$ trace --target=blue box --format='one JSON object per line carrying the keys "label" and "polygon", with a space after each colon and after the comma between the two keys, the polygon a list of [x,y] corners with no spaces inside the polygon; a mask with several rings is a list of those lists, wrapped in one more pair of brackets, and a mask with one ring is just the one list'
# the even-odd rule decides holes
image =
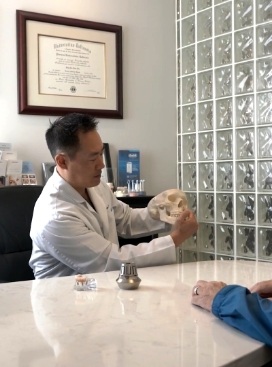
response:
{"label": "blue box", "polygon": [[118,153],[118,186],[122,187],[123,186],[127,186],[128,184],[128,180],[140,180],[140,151],[138,150],[119,150]]}

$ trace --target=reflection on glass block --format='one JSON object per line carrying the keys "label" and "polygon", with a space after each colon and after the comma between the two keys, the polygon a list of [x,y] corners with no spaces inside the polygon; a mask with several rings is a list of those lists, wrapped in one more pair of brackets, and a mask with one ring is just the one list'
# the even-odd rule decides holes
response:
{"label": "reflection on glass block", "polygon": [[218,252],[221,253],[233,254],[234,252],[234,231],[233,226],[227,225],[217,225],[216,228],[216,233],[218,248]]}
{"label": "reflection on glass block", "polygon": [[176,33],[177,41],[177,48],[178,50],[181,46],[180,44],[181,40],[180,27],[181,29],[180,23],[178,20],[177,25],[177,35]]}
{"label": "reflection on glass block", "polygon": [[233,170],[232,163],[226,162],[228,163],[217,163],[217,190],[219,191],[232,190],[233,188]]}
{"label": "reflection on glass block", "polygon": [[253,92],[253,68],[254,70],[253,62],[247,62],[249,63],[245,63],[239,64],[235,66],[236,82],[236,90],[237,94]]}
{"label": "reflection on glass block", "polygon": [[226,98],[228,99],[221,99],[216,101],[216,108],[217,124],[217,128],[222,128],[231,127],[232,125],[232,99],[230,98]]}
{"label": "reflection on glass block", "polygon": [[181,0],[181,15],[182,17],[186,17],[194,13],[195,11],[195,2],[190,0]]}
{"label": "reflection on glass block", "polygon": [[199,160],[209,160],[213,159],[213,134],[212,132],[210,133],[203,133],[199,134]]}
{"label": "reflection on glass block", "polygon": [[176,11],[177,19],[180,19],[180,1],[182,0],[177,0],[176,3]]}
{"label": "reflection on glass block", "polygon": [[227,130],[225,131],[218,131],[217,134],[217,158],[220,159],[228,159],[232,158],[233,153],[232,144],[233,139],[231,130]]}
{"label": "reflection on glass block", "polygon": [[231,2],[229,2],[216,7],[215,8],[215,20],[216,18],[215,27],[215,36],[220,35],[227,32],[230,32],[231,30],[232,23],[231,22],[232,15],[231,8]]}
{"label": "reflection on glass block", "polygon": [[192,262],[196,262],[197,260],[197,252],[195,251],[185,250],[181,249],[182,253],[180,261],[182,263]]}
{"label": "reflection on glass block", "polygon": [[201,223],[199,224],[198,235],[198,242],[199,248],[200,250],[209,251],[214,251],[215,245],[215,236],[214,225],[209,223]]}
{"label": "reflection on glass block", "polygon": [[182,109],[182,128],[183,132],[194,132],[196,129],[196,107],[193,103],[193,105],[183,106]]}
{"label": "reflection on glass block", "polygon": [[271,192],[272,190],[272,161],[262,161],[258,162],[258,176],[259,174],[258,186],[259,190],[267,190]]}
{"label": "reflection on glass block", "polygon": [[259,124],[271,124],[272,122],[272,93],[270,92],[268,93],[262,93],[257,95],[257,120]]}
{"label": "reflection on glass block", "polygon": [[270,21],[272,20],[272,4],[271,0],[257,0],[256,9],[256,22],[259,23]]}
{"label": "reflection on glass block", "polygon": [[222,221],[229,222],[233,223],[233,195],[231,194],[217,194],[217,221],[222,222]]}
{"label": "reflection on glass block", "polygon": [[177,81],[178,86],[177,87],[177,92],[178,96],[177,94],[178,105],[182,104],[181,103],[181,78],[178,78]]}
{"label": "reflection on glass block", "polygon": [[195,42],[195,17],[193,16],[190,17],[182,20],[182,46],[186,46],[191,44]]}
{"label": "reflection on glass block", "polygon": [[272,229],[266,228],[259,228],[258,242],[259,252],[259,258],[272,261]]}
{"label": "reflection on glass block", "polygon": [[266,127],[268,128],[259,128],[258,131],[258,154],[259,158],[268,157],[272,157],[272,128],[270,127]]}
{"label": "reflection on glass block", "polygon": [[202,190],[213,190],[214,186],[214,173],[213,164],[211,163],[200,163],[199,166],[199,189]]}
{"label": "reflection on glass block", "polygon": [[249,223],[247,222],[255,223],[255,212],[254,208],[255,204],[255,199],[254,195],[243,195],[239,194],[237,195],[236,204],[236,221],[239,223]]}
{"label": "reflection on glass block", "polygon": [[177,119],[178,123],[178,134],[182,133],[181,132],[181,108],[179,105],[177,110],[178,112],[178,121]]}
{"label": "reflection on glass block", "polygon": [[182,174],[181,176],[182,168],[181,163],[178,163],[178,187],[180,190],[183,186],[182,181]]}
{"label": "reflection on glass block", "polygon": [[254,55],[253,50],[253,28],[243,30],[235,33],[235,61],[237,62],[245,60],[253,59]]}
{"label": "reflection on glass block", "polygon": [[199,103],[198,107],[199,119],[198,117],[199,125],[199,130],[212,130],[213,128],[213,102],[202,102],[204,103]]}
{"label": "reflection on glass block", "polygon": [[191,134],[187,135],[184,135],[183,138],[183,161],[195,161],[196,159],[196,138],[195,134]]}
{"label": "reflection on glass block", "polygon": [[258,196],[258,219],[260,224],[263,225],[267,225],[271,227],[272,219],[272,194],[269,194],[265,195],[261,194],[259,195]]}
{"label": "reflection on glass block", "polygon": [[252,161],[247,161],[243,162],[237,162],[236,167],[236,179],[237,191],[253,191],[255,186],[254,169],[254,162]]}
{"label": "reflection on glass block", "polygon": [[[198,255],[198,261],[211,261],[215,260],[215,256],[214,253],[205,253],[199,252]],[[213,250],[208,250],[208,252],[209,252]]]}
{"label": "reflection on glass block", "polygon": [[225,36],[215,38],[215,51],[216,49],[215,56],[215,66],[219,66],[231,63],[232,53],[232,47],[231,38],[230,34]]}
{"label": "reflection on glass block", "polygon": [[212,97],[212,72],[210,71],[206,71],[208,72],[199,73],[198,76],[198,99],[201,100],[211,99]]}
{"label": "reflection on glass block", "polygon": [[196,94],[196,85],[195,76],[193,75],[190,76],[182,78],[182,100],[183,104],[192,103],[190,102],[195,102]]}
{"label": "reflection on glass block", "polygon": [[198,29],[197,36],[197,40],[200,41],[204,40],[208,38],[211,38],[212,34],[212,11],[213,10],[209,9],[197,14],[197,21]]}
{"label": "reflection on glass block", "polygon": [[181,76],[180,72],[181,70],[180,55],[181,51],[179,49],[177,52],[177,77],[180,77]]}
{"label": "reflection on glass block", "polygon": [[197,236],[198,235],[194,234],[183,242],[182,247],[183,250],[187,250],[196,251],[197,249]]}
{"label": "reflection on glass block", "polygon": [[255,233],[255,228],[253,227],[247,227],[239,226],[241,227],[237,227],[237,242],[236,240],[237,246],[237,252],[238,256],[255,257],[256,248]]}
{"label": "reflection on glass block", "polygon": [[229,261],[234,260],[234,257],[230,256],[217,255],[216,258],[218,260],[225,261]]}
{"label": "reflection on glass block", "polygon": [[182,73],[185,74],[189,74],[194,72],[195,70],[195,47],[193,46],[188,46],[190,47],[183,48],[182,51]]}
{"label": "reflection on glass block", "polygon": [[198,52],[198,70],[202,70],[211,68],[212,66],[212,42],[211,40],[207,40],[209,41],[202,42],[197,45],[198,49],[197,54]]}
{"label": "reflection on glass block", "polygon": [[210,221],[213,220],[214,216],[214,196],[215,195],[206,193],[204,194],[200,194],[199,197],[199,212],[200,220],[206,221]]}
{"label": "reflection on glass block", "polygon": [[234,2],[235,12],[235,29],[238,29],[251,26],[253,23],[253,0],[237,0]]}
{"label": "reflection on glass block", "polygon": [[197,3],[197,11],[199,11],[207,8],[212,6],[212,0],[198,0]]}
{"label": "reflection on glass block", "polygon": [[236,144],[237,158],[247,158],[254,157],[254,130],[252,129],[238,129],[240,130],[236,130]]}
{"label": "reflection on glass block", "polygon": [[226,67],[224,68],[220,68],[215,70],[216,86],[216,97],[220,97],[229,96],[232,94],[232,68],[230,67]]}
{"label": "reflection on glass block", "polygon": [[272,71],[271,73],[272,67],[272,61],[270,58],[268,59],[257,60],[257,72],[256,70],[257,76],[257,90],[259,91],[272,88]]}
{"label": "reflection on glass block", "polygon": [[188,207],[195,215],[197,211],[197,195],[192,193],[186,193],[186,195],[188,202]]}
{"label": "reflection on glass block", "polygon": [[196,164],[184,164],[183,167],[183,177],[184,177],[182,190],[184,191],[189,190],[195,190],[196,188],[196,179],[197,181],[196,172]]}
{"label": "reflection on glass block", "polygon": [[181,137],[179,134],[178,139],[178,162],[181,162]]}
{"label": "reflection on glass block", "polygon": [[256,44],[257,48],[257,57],[261,57],[272,54],[272,23],[260,26],[259,25],[256,29],[256,34],[257,40]]}
{"label": "reflection on glass block", "polygon": [[246,96],[236,97],[236,125],[238,126],[253,125],[254,121],[254,97],[251,95]]}

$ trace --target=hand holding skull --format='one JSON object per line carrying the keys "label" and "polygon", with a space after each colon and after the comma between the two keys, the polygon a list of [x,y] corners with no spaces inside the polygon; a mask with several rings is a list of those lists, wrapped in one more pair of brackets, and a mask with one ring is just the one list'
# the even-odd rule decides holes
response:
{"label": "hand holding skull", "polygon": [[196,233],[198,228],[198,224],[195,216],[193,212],[187,209],[180,214],[172,228],[172,230],[170,234],[176,247],[181,245],[184,241]]}
{"label": "hand holding skull", "polygon": [[153,219],[160,220],[164,222],[174,225],[170,234],[176,246],[178,246],[197,231],[198,225],[195,216],[191,211],[187,209],[188,202],[185,194],[183,191],[175,189],[171,189],[163,192],[156,196],[149,202],[148,206],[148,210],[150,215]]}

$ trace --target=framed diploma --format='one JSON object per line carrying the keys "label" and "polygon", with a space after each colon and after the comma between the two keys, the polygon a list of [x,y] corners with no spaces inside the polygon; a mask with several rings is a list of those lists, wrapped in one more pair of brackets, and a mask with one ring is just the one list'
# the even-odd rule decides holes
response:
{"label": "framed diploma", "polygon": [[121,26],[55,16],[16,10],[17,32],[18,85],[18,109],[20,114],[61,116],[71,112],[88,113],[96,117],[109,118],[123,118],[122,56],[122,30]]}

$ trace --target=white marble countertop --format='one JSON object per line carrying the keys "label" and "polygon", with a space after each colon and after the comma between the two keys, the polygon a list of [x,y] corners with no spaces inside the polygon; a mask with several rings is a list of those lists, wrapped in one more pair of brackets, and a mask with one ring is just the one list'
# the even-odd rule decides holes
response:
{"label": "white marble countertop", "polygon": [[98,273],[93,275],[97,280],[98,287],[97,291],[81,292],[73,290],[74,277],[59,278],[4,284],[0,284],[0,365],[4,367],[91,367],[132,367],[136,366],[147,367],[170,367],[252,366],[257,367],[272,359],[272,350],[223,323],[211,314],[191,304],[191,290],[197,279],[217,280],[249,286],[257,281],[271,278],[271,264],[246,261],[208,261],[138,269],[138,275],[142,280],[139,289],[130,291],[118,289],[116,281],[119,272]]}

